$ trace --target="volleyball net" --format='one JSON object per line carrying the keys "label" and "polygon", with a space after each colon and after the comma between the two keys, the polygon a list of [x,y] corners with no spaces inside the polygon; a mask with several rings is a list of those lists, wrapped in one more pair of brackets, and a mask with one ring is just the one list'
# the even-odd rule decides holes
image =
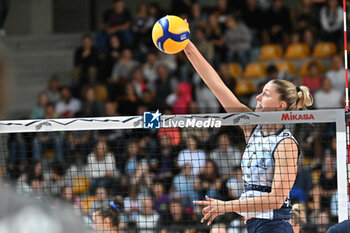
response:
{"label": "volleyball net", "polygon": [[[229,232],[246,232],[243,215],[247,217],[259,217],[278,218],[278,214],[268,210],[262,212],[259,206],[266,203],[256,203],[256,211],[252,209],[245,213],[227,213],[216,218],[212,227],[200,223],[202,216],[201,207],[193,204],[193,200],[204,200],[206,196],[223,200],[233,200],[241,198],[249,198],[249,195],[264,195],[271,192],[270,177],[279,173],[283,178],[282,183],[294,178],[286,173],[291,173],[289,164],[298,163],[296,180],[287,200],[282,202],[284,210],[281,216],[291,215],[293,226],[302,228],[307,232],[324,232],[330,225],[348,218],[350,212],[347,188],[348,184],[345,123],[345,110],[331,110],[249,113],[208,114],[192,115],[162,115],[158,112],[147,112],[142,116],[97,118],[28,120],[0,122],[1,146],[0,164],[6,165],[3,169],[3,183],[15,187],[17,192],[26,193],[40,200],[50,202],[55,206],[59,202],[69,203],[93,230],[103,226],[96,223],[96,215],[103,210],[112,209],[120,217],[118,225],[120,232],[207,232],[216,228],[222,228]],[[278,171],[274,169],[274,154],[269,153],[278,143],[278,138],[288,137],[288,129],[298,142],[299,148],[298,162],[289,157],[298,148],[285,145],[286,151],[278,151],[285,160]],[[256,130],[252,141],[247,142],[243,132],[251,132],[254,125],[263,126],[262,133]],[[243,154],[246,148],[253,148],[251,153]],[[271,207],[278,198],[270,197]],[[274,139],[269,139],[269,134],[275,134]],[[244,183],[242,169],[244,170]]]}

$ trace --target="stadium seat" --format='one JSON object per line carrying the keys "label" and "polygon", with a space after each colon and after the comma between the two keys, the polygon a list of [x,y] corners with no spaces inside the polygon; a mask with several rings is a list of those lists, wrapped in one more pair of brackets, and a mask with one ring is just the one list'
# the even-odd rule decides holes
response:
{"label": "stadium seat", "polygon": [[228,64],[229,72],[230,76],[233,78],[241,77],[240,76],[242,72],[242,69],[239,63],[230,63]]}
{"label": "stadium seat", "polygon": [[301,59],[310,56],[310,49],[308,45],[303,43],[298,43],[296,44],[292,44],[287,47],[285,55],[285,58],[290,59]]}
{"label": "stadium seat", "polygon": [[81,208],[83,212],[83,213],[88,214],[89,214],[90,209],[91,211],[91,206],[96,200],[95,196],[90,196],[83,198],[81,201]]}
{"label": "stadium seat", "polygon": [[296,73],[296,69],[295,65],[291,62],[287,61],[281,61],[277,63],[276,66],[279,71],[287,72],[291,74],[295,74]]}
{"label": "stadium seat", "polygon": [[304,76],[308,74],[308,68],[309,64],[313,61],[317,63],[318,66],[321,73],[325,70],[324,69],[323,63],[317,60],[309,60],[305,62],[304,62],[301,67],[300,70],[299,74],[302,76]]}
{"label": "stadium seat", "polygon": [[281,58],[283,54],[281,45],[275,44],[265,44],[267,45],[263,45],[261,49],[261,53],[259,57],[259,60],[273,60]]}
{"label": "stadium seat", "polygon": [[332,42],[321,42],[317,44],[316,44],[315,48],[314,48],[312,56],[315,58],[326,58],[330,57],[335,54],[337,50],[337,46]]}
{"label": "stadium seat", "polygon": [[81,194],[85,193],[89,190],[90,182],[88,178],[82,176],[78,176],[73,179],[73,193],[76,194]]}
{"label": "stadium seat", "polygon": [[246,80],[238,80],[236,84],[235,91],[236,94],[242,96],[251,94],[255,92],[255,87],[253,83],[253,82]]}
{"label": "stadium seat", "polygon": [[266,74],[266,68],[265,64],[258,62],[254,62],[256,63],[250,63],[245,69],[243,76],[246,78],[263,78]]}
{"label": "stadium seat", "polygon": [[107,89],[105,85],[99,85],[95,87],[96,97],[98,100],[103,101],[107,101],[108,99],[108,93]]}

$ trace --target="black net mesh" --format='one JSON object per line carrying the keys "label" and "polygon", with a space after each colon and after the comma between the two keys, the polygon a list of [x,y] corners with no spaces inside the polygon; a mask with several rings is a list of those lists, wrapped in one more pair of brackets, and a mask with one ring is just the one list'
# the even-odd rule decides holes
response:
{"label": "black net mesh", "polygon": [[[305,232],[325,232],[331,224],[337,222],[337,198],[336,135],[335,124],[305,124],[285,125],[285,130],[282,125],[246,126],[241,127],[235,126],[216,128],[164,128],[156,130],[136,129],[27,133],[1,134],[3,149],[1,164],[7,164],[3,169],[2,178],[4,183],[15,188],[17,192],[28,193],[41,201],[56,203],[60,201],[69,203],[90,227],[100,232],[138,232],[142,233],[155,232],[247,232],[245,222],[249,225],[254,217],[272,218],[290,222],[294,229],[300,228]],[[217,216],[210,226],[200,223],[203,216],[203,206],[194,204],[193,201],[206,201],[206,196],[223,201],[241,200],[233,203],[244,206],[233,207],[240,213],[230,212]],[[248,200],[254,195],[256,202],[252,204]],[[298,143],[295,147],[293,136]]]}

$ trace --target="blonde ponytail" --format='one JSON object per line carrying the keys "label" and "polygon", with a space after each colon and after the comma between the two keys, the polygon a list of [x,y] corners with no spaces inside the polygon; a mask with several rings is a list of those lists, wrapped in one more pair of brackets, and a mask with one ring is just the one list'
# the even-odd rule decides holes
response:
{"label": "blonde ponytail", "polygon": [[276,86],[276,90],[280,95],[280,100],[286,102],[287,106],[285,110],[305,110],[310,106],[313,104],[313,99],[308,87],[304,86],[297,87],[292,83],[285,80],[275,79],[270,81],[270,83],[274,84]]}
{"label": "blonde ponytail", "polygon": [[311,95],[308,87],[304,86],[301,86],[299,87],[300,91],[296,93],[297,95],[296,109],[301,109],[305,110],[310,106],[313,104],[313,99],[312,95]]}

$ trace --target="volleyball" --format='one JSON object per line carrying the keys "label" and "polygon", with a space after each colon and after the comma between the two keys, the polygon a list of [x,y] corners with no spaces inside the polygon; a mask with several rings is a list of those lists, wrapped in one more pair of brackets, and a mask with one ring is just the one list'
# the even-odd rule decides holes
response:
{"label": "volleyball", "polygon": [[181,17],[171,15],[167,15],[157,21],[154,25],[152,32],[152,38],[155,45],[159,50],[168,54],[174,54],[179,52],[183,50],[188,44],[190,35],[190,31],[187,23]]}

